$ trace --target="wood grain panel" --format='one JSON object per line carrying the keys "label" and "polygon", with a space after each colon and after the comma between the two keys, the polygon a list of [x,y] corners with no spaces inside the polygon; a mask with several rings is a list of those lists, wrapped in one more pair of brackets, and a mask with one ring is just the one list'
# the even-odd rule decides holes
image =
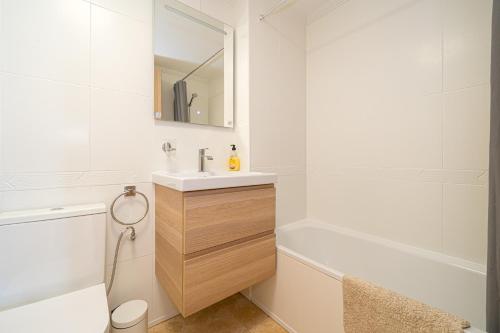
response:
{"label": "wood grain panel", "polygon": [[233,246],[266,236],[274,234],[274,230],[270,230],[272,231],[266,231],[266,232],[236,240],[203,250],[183,255],[184,260],[187,260],[192,259],[199,256],[207,254],[211,252],[221,250],[229,247],[233,247]]}
{"label": "wood grain panel", "polygon": [[155,185],[155,226],[156,234],[160,234],[162,238],[170,243],[178,252],[183,253],[183,192],[178,191],[159,185]]}
{"label": "wood grain panel", "polygon": [[184,262],[182,254],[176,251],[172,245],[164,240],[160,235],[156,234],[155,245],[155,273],[161,286],[165,289],[173,303],[176,305],[177,309],[181,312],[183,307],[182,300],[183,278],[183,264]]}
{"label": "wood grain panel", "polygon": [[155,119],[157,119],[161,118],[162,108],[162,69],[158,67],[155,67],[154,74],[154,105]]}
{"label": "wood grain panel", "polygon": [[184,261],[183,292],[183,315],[187,316],[200,310],[271,276],[276,272],[276,257],[275,238],[274,234],[203,255]]}
{"label": "wood grain panel", "polygon": [[274,231],[275,223],[275,190],[273,184],[255,186],[188,192],[182,192],[158,185],[155,186],[155,229],[155,269],[158,280],[182,315],[187,316],[267,278],[275,273],[276,252]]}
{"label": "wood grain panel", "polygon": [[265,186],[218,190],[201,191],[194,194],[185,194],[184,199],[184,246],[183,253],[187,254],[199,251],[253,235],[259,234],[275,229],[275,188],[271,185]]}

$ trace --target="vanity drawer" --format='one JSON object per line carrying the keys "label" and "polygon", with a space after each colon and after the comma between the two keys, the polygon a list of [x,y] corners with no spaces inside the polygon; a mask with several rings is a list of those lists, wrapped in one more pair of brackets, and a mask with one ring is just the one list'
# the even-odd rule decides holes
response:
{"label": "vanity drawer", "polygon": [[275,189],[272,184],[268,185],[190,192],[184,193],[184,254],[188,254],[247,237],[271,231],[275,228]]}
{"label": "vanity drawer", "polygon": [[276,269],[276,259],[275,234],[265,236],[235,245],[210,252],[184,261],[183,293],[184,297],[183,315],[187,316],[272,276]]}

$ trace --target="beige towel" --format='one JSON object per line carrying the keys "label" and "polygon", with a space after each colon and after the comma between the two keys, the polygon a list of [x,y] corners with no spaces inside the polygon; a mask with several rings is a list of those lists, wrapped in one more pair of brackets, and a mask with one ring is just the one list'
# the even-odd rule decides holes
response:
{"label": "beige towel", "polygon": [[442,333],[458,333],[471,326],[469,322],[420,302],[413,300],[386,289],[374,285],[354,277],[344,276],[343,281],[344,327],[346,333],[411,333],[415,332]]}

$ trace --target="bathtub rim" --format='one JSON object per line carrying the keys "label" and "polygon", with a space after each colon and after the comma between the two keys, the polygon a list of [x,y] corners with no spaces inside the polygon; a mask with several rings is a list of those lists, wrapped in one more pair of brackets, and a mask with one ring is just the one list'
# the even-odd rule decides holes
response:
{"label": "bathtub rim", "polygon": [[[347,236],[356,238],[389,248],[397,250],[426,259],[435,261],[445,265],[448,265],[467,270],[473,273],[483,275],[486,279],[486,265],[484,265],[460,258],[429,250],[424,249],[390,240],[380,237],[360,232],[352,229],[341,227],[327,223],[317,219],[306,218],[301,220],[278,227],[277,251],[282,254],[295,260],[322,274],[329,276],[342,283],[344,273],[331,268],[305,256],[279,243],[279,232],[291,231],[305,227],[317,227],[342,234]],[[264,312],[284,326],[290,329],[289,332],[296,332],[289,325],[262,304],[256,303]],[[464,333],[488,333],[475,327],[464,329]]]}
{"label": "bathtub rim", "polygon": [[277,249],[282,253],[295,258],[304,264],[317,269],[323,273],[341,281],[345,273],[322,264],[295,251],[280,243],[280,232],[285,232],[307,227],[314,227],[338,233],[350,237],[359,239],[408,254],[458,268],[463,269],[476,274],[482,275],[486,277],[486,265],[434,251],[424,249],[414,246],[405,244],[351,229],[330,224],[317,219],[307,218],[277,228]]}
{"label": "bathtub rim", "polygon": [[[318,274],[324,274],[342,283],[342,281],[344,274],[335,270],[329,268],[324,265],[318,263],[300,254],[281,245],[276,245],[279,253],[299,262],[300,263],[318,272]],[[276,314],[268,308],[262,303],[254,299],[252,293],[252,286],[250,289],[250,297],[251,301],[255,304],[268,315],[282,326],[285,327],[288,332],[293,333],[299,333],[291,327],[287,322],[283,320]],[[464,333],[487,333],[475,327],[469,327],[471,328],[464,329]]]}

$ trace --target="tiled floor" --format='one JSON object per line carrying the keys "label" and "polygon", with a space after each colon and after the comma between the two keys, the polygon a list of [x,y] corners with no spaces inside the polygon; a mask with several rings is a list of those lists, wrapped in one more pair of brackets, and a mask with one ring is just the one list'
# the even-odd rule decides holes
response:
{"label": "tiled floor", "polygon": [[180,315],[159,324],[149,329],[149,333],[286,333],[286,331],[257,307],[240,294],[236,294],[220,302],[185,319]]}

